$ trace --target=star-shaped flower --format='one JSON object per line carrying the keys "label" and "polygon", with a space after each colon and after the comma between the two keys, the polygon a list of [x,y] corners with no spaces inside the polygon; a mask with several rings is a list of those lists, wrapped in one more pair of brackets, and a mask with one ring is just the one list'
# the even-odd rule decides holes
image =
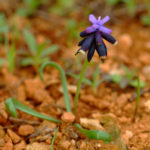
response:
{"label": "star-shaped flower", "polygon": [[87,57],[88,61],[92,61],[91,60],[94,54],[95,50],[95,48],[100,58],[103,59],[107,56],[107,49],[102,39],[103,38],[113,44],[117,43],[116,42],[115,38],[112,35],[111,37],[111,33],[112,31],[108,28],[103,25],[110,20],[109,16],[107,16],[102,19],[101,20],[101,16],[100,18],[99,16],[97,20],[93,14],[89,15],[89,20],[92,24],[92,26],[88,27],[83,31],[80,34],[80,36],[84,38],[84,39],[79,42],[78,46],[82,46],[81,47],[76,53],[77,54],[80,52],[84,52],[88,51]]}

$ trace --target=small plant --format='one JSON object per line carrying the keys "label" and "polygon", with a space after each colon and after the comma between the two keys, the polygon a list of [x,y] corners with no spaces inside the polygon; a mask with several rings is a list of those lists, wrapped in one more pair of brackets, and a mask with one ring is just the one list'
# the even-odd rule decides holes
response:
{"label": "small plant", "polygon": [[145,0],[145,2],[147,10],[147,14],[142,15],[141,18],[141,22],[145,25],[146,25],[150,26],[150,18],[149,20],[150,16],[150,4],[149,0]]}
{"label": "small plant", "polygon": [[16,51],[15,43],[13,42],[10,49],[9,45],[8,36],[8,32],[6,32],[5,35],[5,50],[6,58],[0,58],[0,66],[1,66],[6,62],[8,66],[8,69],[10,73],[13,73],[15,66]]}
{"label": "small plant", "polygon": [[51,12],[55,14],[61,15],[62,16],[67,14],[75,9],[75,8],[71,6],[74,6],[75,0],[68,0],[70,1],[66,0],[56,0],[56,4],[49,8],[51,9],[49,9],[50,11]]}
{"label": "small plant", "polygon": [[18,9],[16,13],[22,16],[29,16],[33,15],[33,14],[38,8],[41,4],[42,2],[42,0],[23,0],[23,6],[22,7]]}
{"label": "small plant", "polygon": [[[67,41],[68,44],[69,46],[74,39],[79,39],[79,36],[77,32],[76,32],[78,28],[79,24],[76,20],[72,19],[68,19],[70,20],[67,20],[67,28],[69,36],[68,34],[68,41],[67,39],[68,43]],[[82,24],[81,22],[80,24]]]}
{"label": "small plant", "polygon": [[[102,37],[106,39],[112,43],[115,43],[116,41],[110,34],[111,30],[107,28],[102,24],[106,23],[109,19],[110,18],[108,16],[101,20],[100,16],[98,20],[92,15],[89,16],[89,17],[90,21],[94,24],[92,26],[87,28],[85,31],[81,32],[80,36],[81,35],[86,38],[80,43],[81,48],[76,52],[78,53],[82,51],[88,51],[88,55],[86,59],[81,72],[77,86],[77,89],[74,100],[74,113],[76,113],[77,106],[78,102],[80,89],[81,85],[84,80],[84,74],[88,65],[90,60],[92,59],[95,49],[95,47],[97,51],[102,60],[103,59],[107,56],[107,50],[105,45],[103,41],[102,42]],[[24,112],[37,117],[58,123],[61,123],[61,121],[41,114],[31,109],[23,104],[17,100],[12,98],[8,98],[5,102],[6,107],[11,114],[15,117],[17,117],[17,114],[16,109],[18,109]],[[39,73],[41,80],[44,80],[43,75],[44,68],[47,66],[50,66],[55,68],[59,71],[61,78],[63,90],[65,105],[66,105],[66,109],[68,112],[72,112],[71,106],[70,105],[70,101],[67,86],[67,82],[66,78],[65,73],[59,64],[56,63],[51,61],[47,61],[49,62],[44,62],[41,66],[39,70]],[[102,140],[105,142],[110,142],[111,140],[111,136],[107,133],[103,131],[95,130],[87,130],[82,128],[79,124],[75,123],[74,126],[84,135],[89,139]],[[34,38],[33,37],[31,33],[26,30],[25,29],[24,33],[26,40],[32,54],[33,60],[33,58],[37,58],[37,52],[39,50]],[[98,71],[98,66],[94,75],[94,83],[93,87],[95,87],[97,81]],[[51,150],[57,133],[57,129],[51,146]],[[35,62],[38,64],[39,66],[39,63]]]}
{"label": "small plant", "polygon": [[25,40],[29,48],[29,53],[26,53],[25,57],[26,58],[22,59],[21,64],[23,66],[33,65],[35,67],[36,71],[40,65],[45,62],[51,59],[48,56],[53,53],[57,51],[59,46],[54,44],[48,47],[46,47],[47,43],[46,42],[38,45],[33,35],[26,29],[23,31]]}
{"label": "small plant", "polygon": [[[124,66],[123,68],[125,72],[125,75],[116,74],[108,75],[107,74],[106,81],[111,81],[120,85],[121,88],[126,88],[128,86],[134,87],[134,88],[138,87],[137,80],[136,78],[135,80],[135,75],[136,71],[134,70],[135,71],[131,71],[126,67]],[[140,88],[141,88],[145,87],[146,83],[141,80],[139,81],[140,83]]]}
{"label": "small plant", "polygon": [[2,13],[0,13],[0,33],[4,33],[8,32],[9,28],[8,23],[7,25],[7,21],[4,14]]}
{"label": "small plant", "polygon": [[105,2],[109,5],[113,5],[111,6],[116,5],[121,2],[124,3],[128,10],[128,12],[130,16],[134,16],[134,15],[136,11],[136,0],[108,0]]}

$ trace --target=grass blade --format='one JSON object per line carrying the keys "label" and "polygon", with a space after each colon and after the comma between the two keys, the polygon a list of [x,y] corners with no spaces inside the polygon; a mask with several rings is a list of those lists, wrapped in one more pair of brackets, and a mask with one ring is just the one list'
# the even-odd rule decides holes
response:
{"label": "grass blade", "polygon": [[107,132],[96,130],[87,130],[82,128],[79,124],[76,123],[74,124],[77,129],[84,135],[88,138],[91,139],[99,140],[103,140],[105,142],[110,142],[111,141],[111,137]]}
{"label": "grass blade", "polygon": [[5,102],[6,107],[8,110],[12,115],[12,116],[17,117],[17,114],[16,109],[17,109],[31,115],[42,119],[47,120],[58,123],[60,123],[62,122],[58,120],[53,118],[39,113],[33,110],[25,105],[19,101],[13,98],[8,98]]}
{"label": "grass blade", "polygon": [[50,61],[49,62],[43,63],[40,68],[39,73],[41,79],[44,80],[43,75],[43,71],[46,66],[51,66],[57,69],[59,72],[61,76],[62,85],[64,94],[64,98],[67,111],[70,112],[71,112],[70,102],[69,97],[67,86],[67,82],[65,74],[63,70],[60,65],[54,62]]}
{"label": "grass blade", "polygon": [[58,50],[59,46],[54,44],[55,45],[52,45],[42,51],[41,56],[42,57],[44,57],[51,54],[56,52]]}
{"label": "grass blade", "polygon": [[37,50],[37,44],[35,39],[33,35],[26,29],[24,29],[23,34],[24,32],[24,36],[29,48],[33,55],[35,55]]}
{"label": "grass blade", "polygon": [[50,150],[53,150],[53,145],[56,138],[57,134],[59,130],[59,128],[57,128],[55,132],[54,136],[51,143]]}
{"label": "grass blade", "polygon": [[[84,77],[82,82],[90,86],[92,85],[92,82],[89,80],[85,78]],[[80,76],[73,73],[65,73],[68,75],[76,79],[79,79]]]}

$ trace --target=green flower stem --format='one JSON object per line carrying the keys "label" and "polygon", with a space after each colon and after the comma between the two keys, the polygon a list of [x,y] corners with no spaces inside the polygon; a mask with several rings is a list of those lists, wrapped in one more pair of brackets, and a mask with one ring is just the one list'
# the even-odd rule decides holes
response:
{"label": "green flower stem", "polygon": [[74,113],[76,113],[76,110],[78,103],[79,94],[82,82],[83,81],[85,72],[87,67],[89,63],[87,59],[86,59],[83,66],[79,79],[77,86],[77,88],[74,100]]}
{"label": "green flower stem", "polygon": [[63,90],[65,103],[67,111],[70,112],[71,112],[71,109],[69,97],[67,86],[67,82],[65,74],[63,70],[60,65],[54,62],[50,61],[48,62],[47,62],[41,65],[39,72],[40,77],[43,81],[44,80],[43,75],[43,71],[46,66],[51,66],[55,68],[59,71],[61,78]]}

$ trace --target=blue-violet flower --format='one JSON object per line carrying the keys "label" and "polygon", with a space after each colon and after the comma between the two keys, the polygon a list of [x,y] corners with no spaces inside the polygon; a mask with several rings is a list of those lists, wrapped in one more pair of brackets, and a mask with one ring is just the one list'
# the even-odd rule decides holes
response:
{"label": "blue-violet flower", "polygon": [[107,49],[102,39],[103,38],[113,44],[117,43],[116,42],[116,40],[111,34],[112,31],[108,28],[103,25],[110,20],[109,16],[107,16],[102,19],[101,20],[101,16],[100,18],[99,16],[97,20],[93,14],[89,15],[89,20],[92,24],[92,26],[88,27],[83,31],[80,34],[80,36],[84,38],[84,39],[79,42],[77,45],[82,47],[75,53],[77,54],[81,52],[82,52],[86,53],[84,52],[88,51],[87,56],[88,61],[92,61],[91,60],[94,54],[95,50],[95,48],[99,56],[103,61],[107,55]]}

